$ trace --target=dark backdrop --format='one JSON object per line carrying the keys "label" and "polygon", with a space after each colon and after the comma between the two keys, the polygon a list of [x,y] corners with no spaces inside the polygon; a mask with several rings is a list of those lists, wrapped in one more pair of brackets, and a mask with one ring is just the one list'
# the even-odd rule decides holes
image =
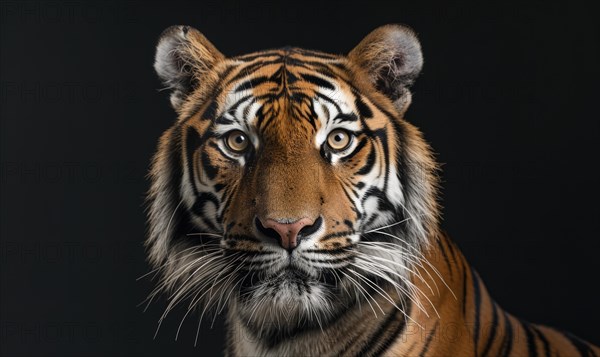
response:
{"label": "dark backdrop", "polygon": [[149,184],[145,177],[158,137],[176,119],[152,67],[156,37],[170,24],[189,24],[201,30],[224,54],[235,55],[266,48],[293,45],[345,54],[376,26],[400,21],[416,29],[424,49],[425,67],[414,88],[414,102],[406,118],[422,129],[443,164],[444,227],[459,244],[494,296],[505,309],[529,320],[558,326],[600,344],[597,283],[599,242],[597,230],[599,185],[597,173],[599,28],[595,12],[575,1],[552,4],[545,1],[496,5],[455,2],[438,5],[417,1],[396,1],[389,4],[298,1],[286,6],[273,2],[251,5],[241,2],[96,2],[2,2],[1,11],[1,335],[0,352],[9,355],[218,355],[223,339],[221,320],[210,330],[210,320],[201,327],[199,346],[194,348],[196,317],[187,318],[178,342],[173,341],[183,311],[168,316],[154,341],[153,335],[165,301],[151,304],[147,312],[137,306],[152,289],[152,281],[137,278],[148,271],[142,244],[145,232],[144,193]]}

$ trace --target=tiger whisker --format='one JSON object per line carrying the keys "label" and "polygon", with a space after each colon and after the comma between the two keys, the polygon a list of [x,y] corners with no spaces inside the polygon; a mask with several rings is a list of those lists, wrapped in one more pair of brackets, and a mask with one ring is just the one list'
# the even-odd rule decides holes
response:
{"label": "tiger whisker", "polygon": [[191,262],[174,277],[170,278],[174,280],[177,279],[187,272],[187,270],[203,259],[210,257],[210,259],[195,269],[186,280],[181,283],[181,287],[171,294],[168,299],[172,299],[176,294],[178,294],[188,281],[193,278],[194,275],[202,268],[216,259],[223,258],[216,254],[220,252],[213,252],[208,255],[204,255],[196,259]]}
{"label": "tiger whisker", "polygon": [[422,252],[413,248],[411,248],[415,253],[420,255],[422,257],[422,261],[426,263],[434,272],[439,278],[440,280],[450,292],[456,300],[458,300],[456,295],[454,292],[446,282],[442,275],[441,274],[433,264],[424,256]]}
{"label": "tiger whisker", "polygon": [[[139,307],[147,301],[146,305],[144,308],[143,312],[147,311],[148,308],[155,296],[156,296],[164,290],[166,289],[166,283],[169,279],[169,276],[163,278],[163,282],[157,285],[149,295],[141,302],[137,306]],[[144,275],[137,279],[138,280],[156,271],[155,275],[166,266],[173,263],[172,262],[184,259],[199,252],[195,251],[188,254],[174,259],[160,267],[159,267]],[[175,256],[179,255],[185,251],[189,251],[189,250],[198,247],[191,247],[187,249],[174,255]]]}
{"label": "tiger whisker", "polygon": [[[403,292],[406,292],[406,295],[416,304],[421,307],[426,316],[429,317],[429,314],[424,310],[424,306],[417,300],[413,300],[412,296],[414,293],[418,293],[424,297],[429,303],[432,307],[437,316],[440,317],[439,313],[433,303],[427,295],[419,288],[407,278],[399,274],[392,269],[385,265],[381,264],[382,265],[376,264],[379,267],[386,270],[390,273],[395,275],[399,278],[405,283],[407,284],[407,288],[412,290],[412,294],[402,289]],[[383,260],[387,261],[391,263],[396,263],[385,259]],[[381,257],[367,257],[377,259]],[[375,264],[374,262],[368,262],[371,264]]]}
{"label": "tiger whisker", "polygon": [[[388,261],[394,264],[399,266],[404,269],[413,274],[417,277],[428,287],[432,294],[435,294],[432,288],[422,276],[420,273],[414,271],[407,266],[403,265],[398,265],[399,263],[392,261],[386,259]],[[398,254],[396,251],[381,247],[369,245],[370,244],[365,244],[369,249],[380,250],[392,255]],[[408,256],[402,252],[399,253],[403,260],[407,260],[411,263],[416,264],[423,268],[425,270],[420,262],[416,262],[409,258],[412,256]],[[427,272],[434,283],[433,277]],[[381,259],[385,259],[385,258],[381,257],[377,257]],[[439,289],[438,292],[439,295]]]}
{"label": "tiger whisker", "polygon": [[223,237],[223,235],[222,234],[210,233],[190,233],[185,235],[190,236],[210,236]]}
{"label": "tiger whisker", "polygon": [[[355,286],[355,291],[360,292],[363,296],[366,302],[368,303],[372,310],[375,317],[376,319],[377,317],[377,313],[376,313],[374,308],[370,301],[372,299],[374,300],[373,301],[378,307],[383,315],[385,315],[385,313],[381,307],[377,302],[361,285],[360,283],[359,283],[347,274],[345,272],[341,271],[342,274],[348,279],[352,282],[353,286]],[[357,300],[360,301],[360,299]]]}
{"label": "tiger whisker", "polygon": [[[222,281],[226,278],[227,278],[227,276],[220,280],[218,280],[218,279],[222,272],[225,272],[231,266],[235,264],[240,258],[240,256],[237,256],[237,257],[227,264],[221,271],[213,281],[212,285],[211,285],[210,289],[207,290],[207,293],[209,293],[209,297],[207,302],[204,307],[204,308],[200,317],[200,324],[209,306],[211,306],[212,300],[215,295],[212,294],[214,288],[217,284],[217,281],[221,282]],[[199,297],[197,300],[196,298],[196,305],[200,301]]]}
{"label": "tiger whisker", "polygon": [[[455,296],[454,294],[441,275],[437,270],[425,257],[420,251],[416,250],[413,250],[417,253],[421,255],[421,257],[417,257],[413,255],[416,258],[424,262],[432,268],[436,273],[444,284],[452,293]],[[385,235],[399,240],[403,243],[402,239],[392,234],[386,232],[382,232],[376,231],[378,232],[373,232],[375,233]],[[432,278],[432,282],[433,281],[439,294],[439,288],[437,287],[437,283]]]}
{"label": "tiger whisker", "polygon": [[365,282],[370,285],[373,284],[372,287],[376,289],[382,297],[392,304],[396,309],[402,313],[405,317],[413,322],[422,329],[424,329],[422,325],[417,322],[407,314],[406,313],[402,308],[398,307],[396,303],[392,300],[388,293],[372,282],[370,283],[369,284],[370,280],[366,278],[361,278],[362,275],[361,275],[357,272],[351,269],[348,270],[356,274],[357,274],[358,277],[362,279],[366,279]]}
{"label": "tiger whisker", "polygon": [[[178,327],[175,340],[179,339],[178,338],[179,333],[185,319],[190,312],[193,311],[193,310],[196,305],[196,303],[193,303],[193,299],[191,304],[190,302],[190,305],[187,310]],[[199,300],[198,298],[198,301],[203,297],[201,296]],[[200,289],[199,289],[200,291],[202,290]]]}
{"label": "tiger whisker", "polygon": [[166,227],[165,232],[167,232],[167,235],[170,231],[170,227],[173,219],[177,211],[184,201],[183,197],[179,202],[178,204],[173,211],[172,215],[171,215]]}
{"label": "tiger whisker", "polygon": [[[162,322],[169,312],[182,300],[188,295],[189,291],[189,287],[187,287],[192,285],[186,285],[186,282],[190,280],[201,268],[211,261],[214,262],[216,258],[216,262],[223,257],[213,257],[210,261],[203,264],[193,272],[190,276],[177,290],[177,292],[173,293],[169,299],[170,301],[168,305],[160,319],[159,322]],[[194,263],[190,263],[188,266],[192,265]]]}
{"label": "tiger whisker", "polygon": [[[379,269],[386,267],[379,264],[374,264],[363,261],[358,263],[368,264],[367,269],[363,268],[358,264],[355,264],[356,267],[361,268],[361,270],[368,271],[372,274],[380,277],[385,280],[392,285],[395,289],[400,299],[402,297],[400,293],[401,291],[403,296],[407,296],[428,318],[429,315],[422,304],[417,300],[415,300],[411,293],[404,288],[404,287],[394,280],[384,272]],[[405,278],[398,275],[402,280],[402,281],[407,282]]]}
{"label": "tiger whisker", "polygon": [[[371,229],[367,231],[360,231],[356,233],[358,233],[365,234],[379,231],[383,229],[389,228],[400,224],[405,223],[413,219],[413,217],[409,217],[399,221],[398,221],[394,223],[379,227]],[[421,215],[417,215],[417,217],[421,217],[426,215],[424,214],[419,214]]]}
{"label": "tiger whisker", "polygon": [[[196,253],[197,253],[201,248],[204,252],[206,247],[211,247],[213,246],[221,248],[219,244],[211,243],[207,243],[200,246],[193,246],[189,247],[171,255],[169,258],[165,259],[167,261],[149,272],[143,275],[136,279],[137,280],[143,279],[145,277],[154,272],[156,272],[166,267],[170,266],[174,262]],[[180,257],[185,253],[191,250],[195,250],[190,254],[184,257]]]}

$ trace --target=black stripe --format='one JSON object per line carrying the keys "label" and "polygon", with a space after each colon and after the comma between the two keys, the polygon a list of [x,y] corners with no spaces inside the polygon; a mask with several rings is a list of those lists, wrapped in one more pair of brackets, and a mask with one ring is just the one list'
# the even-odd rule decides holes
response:
{"label": "black stripe", "polygon": [[[385,171],[383,191],[387,191],[388,184],[389,180],[390,166],[390,157],[389,152],[388,131],[383,129],[379,129],[372,132],[373,136],[379,138],[383,152],[382,159],[383,157]],[[412,190],[406,190],[407,196]],[[407,198],[407,201],[410,201],[410,198]]]}
{"label": "black stripe", "polygon": [[234,57],[234,59],[238,60],[247,61],[252,61],[259,58],[266,57],[281,57],[282,55],[279,49],[276,49],[272,50],[268,50],[262,51],[258,53],[252,54],[247,54]]}
{"label": "black stripe", "polygon": [[[373,355],[375,356],[379,356],[383,354],[392,344],[396,340],[398,336],[404,329],[406,325],[406,319],[402,317],[402,321],[400,321],[392,333],[388,335],[387,339],[380,345],[380,348],[375,351],[374,351]],[[406,312],[407,316],[410,312],[410,305],[408,308],[409,311]]]}
{"label": "black stripe", "polygon": [[237,82],[241,79],[251,76],[256,69],[261,67],[265,65],[276,63],[282,63],[281,57],[274,61],[257,61],[254,63],[250,63],[238,68],[239,70],[235,75],[230,78],[225,82],[224,87],[229,87],[233,83]]}
{"label": "black stripe", "polygon": [[339,113],[335,118],[333,118],[334,121],[343,122],[356,122],[358,119],[357,115],[353,113],[349,113],[347,114],[343,113]]}
{"label": "black stripe", "polygon": [[537,357],[537,351],[535,342],[535,338],[533,333],[532,330],[527,322],[519,320],[520,323],[525,331],[526,335],[528,351],[528,356],[531,357]]}
{"label": "black stripe", "polygon": [[330,98],[318,92],[317,91],[316,96],[328,102],[334,106],[338,112],[342,112],[341,108],[337,102]]}
{"label": "black stripe", "polygon": [[219,116],[219,117],[215,119],[215,124],[222,125],[229,125],[234,123],[234,120],[226,118],[222,116]]}
{"label": "black stripe", "polygon": [[312,62],[310,64],[315,72],[323,75],[329,78],[334,79],[335,82],[339,81],[344,82],[344,78],[343,77],[342,78],[340,73],[335,73],[337,72],[333,69],[333,67],[328,64],[319,64]]}
{"label": "black stripe", "polygon": [[358,175],[364,175],[370,172],[372,169],[375,163],[376,157],[376,153],[373,147],[371,150],[368,155],[367,160],[364,166],[359,169],[356,173]]}
{"label": "black stripe", "polygon": [[322,237],[320,240],[322,242],[330,239],[339,237],[343,237],[357,233],[354,231],[343,231],[341,232],[337,232],[328,234]]}
{"label": "black stripe", "polygon": [[[237,110],[238,107],[249,100],[254,98],[254,96],[252,95],[247,95],[242,97],[229,107],[227,108],[227,112],[232,113]],[[249,107],[248,105],[247,109]],[[247,115],[246,112],[245,115]]]}
{"label": "black stripe", "polygon": [[218,104],[216,100],[217,99],[213,99],[206,108],[202,116],[203,119],[212,119],[216,117],[217,110]]}
{"label": "black stripe", "polygon": [[234,92],[238,92],[253,88],[267,82],[277,84],[277,82],[272,79],[272,78],[264,76],[259,76],[261,77],[255,77],[243,82],[236,87],[234,91]]}
{"label": "black stripe", "polygon": [[546,357],[550,357],[551,355],[551,351],[549,342],[546,337],[544,333],[535,326],[531,325],[532,328],[538,337],[542,342],[542,344],[544,351],[544,356]]}
{"label": "black stripe", "polygon": [[346,262],[351,261],[354,259],[354,255],[348,255],[348,256],[340,258],[330,259],[315,259],[303,257],[301,258],[304,260],[315,263],[328,263],[333,264]]}
{"label": "black stripe", "polygon": [[342,190],[344,194],[347,198],[350,203],[354,202],[354,200],[351,196],[347,191],[346,186],[344,186],[344,183],[340,183]]}
{"label": "black stripe", "polygon": [[[170,251],[182,243],[187,243],[189,237],[185,235],[191,231],[189,221],[190,223],[189,214],[185,209],[175,209],[181,200],[181,178],[183,175],[183,170],[181,156],[183,142],[181,125],[177,124],[170,132],[166,146],[165,154],[167,155],[165,163],[163,174],[166,175],[165,194],[167,198],[166,206],[169,212],[173,212],[171,220],[170,231],[165,233],[171,238],[168,241],[168,248]],[[156,195],[151,204],[155,206]]]}
{"label": "black stripe", "polygon": [[218,167],[212,164],[210,158],[206,152],[207,151],[202,151],[201,156],[201,162],[204,173],[207,175],[210,180],[214,179],[218,173]]}
{"label": "black stripe", "polygon": [[352,92],[356,95],[355,101],[355,105],[358,111],[361,118],[367,119],[373,117],[373,113],[372,111],[367,105],[360,97],[358,93],[354,93],[354,91]]}
{"label": "black stripe", "polygon": [[286,57],[285,61],[287,66],[292,67],[298,67],[307,69],[311,71],[315,71],[326,74],[331,73],[330,77],[337,79],[338,76],[333,74],[332,67],[328,64],[323,62],[307,60],[302,60],[296,57]]}
{"label": "black stripe", "polygon": [[222,159],[227,160],[230,164],[234,165],[238,165],[239,163],[238,161],[228,156],[218,145],[218,144],[212,141],[208,143],[208,147],[209,146],[214,149],[220,153]]}
{"label": "black stripe", "polygon": [[460,250],[457,246],[456,243],[449,238],[446,233],[444,233],[442,234],[446,237],[446,241],[450,250],[451,254],[453,258],[454,262],[458,264],[459,258],[458,253],[459,255]]}
{"label": "black stripe", "polygon": [[[195,116],[206,104],[208,100],[212,101],[205,111],[203,115],[205,119],[208,115],[210,120],[215,117],[216,107],[217,107],[214,99],[218,97],[222,91],[222,86],[217,84],[212,90],[210,94],[204,97],[197,101],[190,112],[191,114],[182,120],[182,124],[186,122]],[[215,83],[221,84],[226,76],[228,76],[235,67],[236,66],[229,66],[219,75],[219,79]]]}
{"label": "black stripe", "polygon": [[349,161],[352,158],[362,149],[363,149],[366,144],[367,144],[367,140],[360,140],[356,147],[351,153],[344,157],[340,159],[340,161],[345,162]]}
{"label": "black stripe", "polygon": [[302,79],[317,86],[322,88],[326,88],[330,90],[334,90],[336,88],[333,84],[326,80],[317,76],[312,75],[308,74],[301,74]]}
{"label": "black stripe", "polygon": [[333,249],[310,249],[304,250],[304,252],[311,253],[318,253],[335,255],[337,254],[348,253],[350,248],[350,246],[346,246],[344,247]]}
{"label": "black stripe", "polygon": [[452,267],[449,259],[443,244],[440,237],[439,236],[436,240],[436,241],[439,246],[447,266],[450,273],[452,272]]}
{"label": "black stripe", "polygon": [[379,327],[369,338],[367,344],[363,346],[357,355],[360,356],[364,356],[368,355],[370,356],[373,354],[368,354],[368,350],[369,351],[376,347],[379,342],[379,340],[386,331],[390,326],[396,319],[399,312],[399,310],[393,307],[393,311],[387,318]]}
{"label": "black stripe", "polygon": [[368,219],[363,226],[368,227],[375,222],[375,220],[379,218],[379,214],[375,213],[373,213]]}
{"label": "black stripe", "polygon": [[343,222],[350,230],[353,230],[353,225],[352,221],[348,220],[349,219],[344,219]]}
{"label": "black stripe", "polygon": [[437,321],[433,331],[427,337],[427,339],[421,352],[419,355],[420,357],[424,357],[426,354],[429,348],[434,335],[436,332],[439,322],[440,321]]}
{"label": "black stripe", "polygon": [[194,164],[193,155],[196,150],[202,145],[202,141],[198,132],[192,127],[188,127],[186,134],[186,147],[185,145],[187,159],[188,181],[192,187],[195,194],[199,192],[194,179]]}
{"label": "black stripe", "polygon": [[496,337],[498,321],[498,308],[495,302],[494,301],[490,301],[492,305],[493,311],[493,313],[490,333],[487,340],[483,351],[482,356],[488,356],[491,348]]}
{"label": "black stripe", "polygon": [[512,350],[513,340],[513,333],[512,326],[510,322],[509,317],[505,314],[507,313],[503,313],[505,321],[505,329],[504,334],[505,332],[502,348],[500,353],[499,356],[509,356],[510,351]]}

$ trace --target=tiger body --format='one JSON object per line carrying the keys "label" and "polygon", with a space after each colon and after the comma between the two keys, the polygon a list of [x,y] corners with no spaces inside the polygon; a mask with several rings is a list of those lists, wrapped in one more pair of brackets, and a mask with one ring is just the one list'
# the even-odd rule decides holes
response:
{"label": "tiger body", "polygon": [[411,31],[401,26],[385,26],[373,32],[345,57],[295,48],[271,50],[230,58],[226,58],[195,29],[177,26],[166,30],[158,44],[155,67],[163,82],[172,90],[171,101],[180,118],[162,137],[151,170],[149,258],[163,276],[156,293],[170,291],[170,301],[165,314],[182,301],[189,301],[189,312],[197,310],[201,320],[207,312],[217,314],[227,310],[227,356],[269,355],[522,356],[600,356],[598,348],[557,330],[520,321],[502,310],[490,297],[482,282],[455,245],[438,227],[437,168],[430,149],[417,129],[402,118],[412,99],[408,88],[421,70],[422,58],[419,42]]}

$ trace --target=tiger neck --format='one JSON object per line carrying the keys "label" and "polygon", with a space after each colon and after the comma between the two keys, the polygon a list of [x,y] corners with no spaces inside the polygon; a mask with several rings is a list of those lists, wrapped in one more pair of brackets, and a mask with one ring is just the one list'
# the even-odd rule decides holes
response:
{"label": "tiger neck", "polygon": [[[448,354],[452,355],[447,343],[440,343],[441,330],[453,340],[450,347],[454,352],[473,350],[472,324],[468,317],[471,312],[466,309],[465,299],[467,294],[465,287],[473,272],[457,247],[443,234],[433,239],[425,251],[422,266],[416,266],[411,281],[414,285],[415,290],[421,291],[409,299],[393,301],[378,294],[368,303],[364,301],[345,313],[332,323],[322,329],[304,331],[290,338],[279,341],[274,345],[272,341],[262,340],[249,331],[244,323],[235,316],[235,311],[230,311],[228,323],[229,331],[227,352],[228,356],[251,355],[376,355],[387,352],[396,355]],[[388,297],[394,296],[396,292],[388,291]]]}

